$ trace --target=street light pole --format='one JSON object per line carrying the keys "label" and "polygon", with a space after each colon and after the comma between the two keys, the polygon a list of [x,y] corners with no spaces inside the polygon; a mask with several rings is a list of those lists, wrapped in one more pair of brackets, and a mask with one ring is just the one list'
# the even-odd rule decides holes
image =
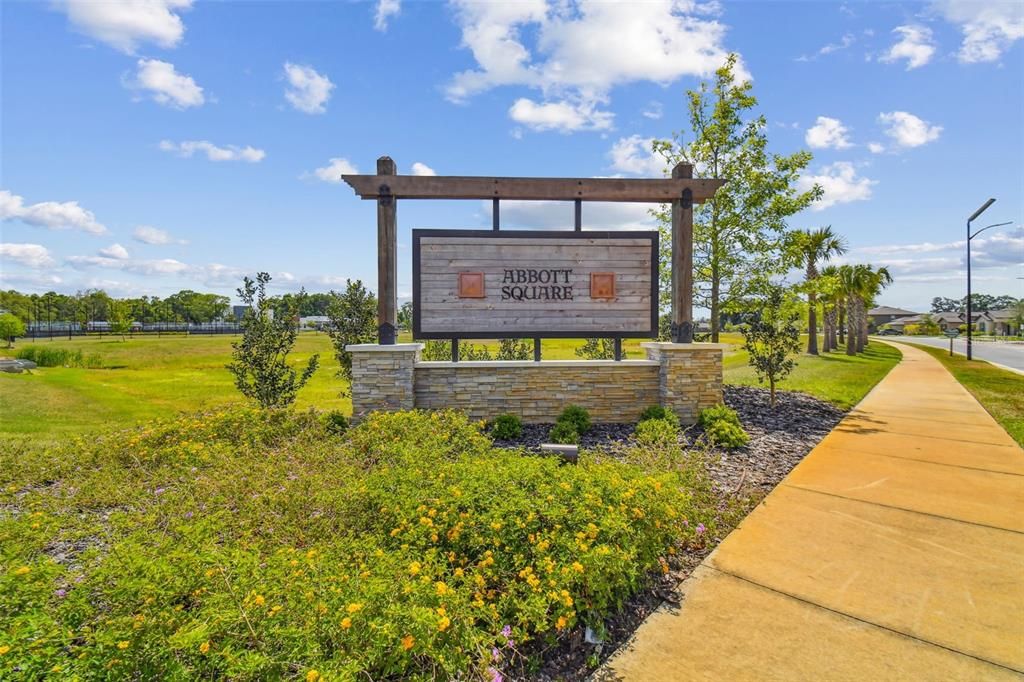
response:
{"label": "street light pole", "polygon": [[967,315],[966,323],[967,329],[966,356],[968,360],[972,360],[972,320],[973,314],[971,294],[971,240],[985,230],[1010,224],[1012,221],[989,225],[971,234],[971,223],[977,218],[995,202],[995,198],[990,198],[968,218],[967,223]]}

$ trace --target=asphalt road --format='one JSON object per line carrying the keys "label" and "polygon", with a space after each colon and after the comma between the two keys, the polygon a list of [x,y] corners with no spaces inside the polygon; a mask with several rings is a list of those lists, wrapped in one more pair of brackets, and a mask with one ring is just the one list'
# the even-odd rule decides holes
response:
{"label": "asphalt road", "polygon": [[[980,341],[975,340],[972,345],[973,349],[972,355],[976,359],[981,359],[1010,368],[1024,373],[1024,344],[1020,343],[1014,344],[1002,342]],[[900,341],[949,349],[949,339],[945,337],[880,337],[887,340]],[[953,340],[953,348],[954,352],[962,355],[966,355],[966,338],[958,338]]]}

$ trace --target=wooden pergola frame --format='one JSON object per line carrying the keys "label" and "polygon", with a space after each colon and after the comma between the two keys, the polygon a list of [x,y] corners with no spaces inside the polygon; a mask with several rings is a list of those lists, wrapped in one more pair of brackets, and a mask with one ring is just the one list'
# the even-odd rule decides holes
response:
{"label": "wooden pergola frame", "polygon": [[693,339],[692,299],[693,281],[693,205],[711,198],[724,181],[719,179],[693,179],[691,165],[682,163],[674,166],[670,178],[649,179],[595,178],[558,178],[397,175],[395,163],[389,156],[378,158],[376,175],[341,175],[343,179],[363,200],[377,200],[378,244],[378,342],[383,345],[396,344],[397,337],[397,199],[448,199],[493,200],[493,230],[500,229],[500,200],[550,201],[575,201],[575,230],[582,231],[582,201],[658,203],[670,203],[672,228],[672,310],[671,339],[678,343],[691,343]]}

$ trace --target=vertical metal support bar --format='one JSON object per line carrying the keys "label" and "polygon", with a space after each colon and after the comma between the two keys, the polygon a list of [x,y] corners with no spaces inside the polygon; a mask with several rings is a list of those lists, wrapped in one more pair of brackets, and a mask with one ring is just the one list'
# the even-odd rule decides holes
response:
{"label": "vertical metal support bar", "polygon": [[574,219],[574,229],[578,232],[582,231],[582,199],[576,199],[574,203],[575,203]]}
{"label": "vertical metal support bar", "polygon": [[500,230],[500,200],[497,198],[492,198],[492,228],[495,232]]}
{"label": "vertical metal support bar", "polygon": [[541,361],[541,338],[534,338],[534,350],[533,348],[534,360],[536,363]]}
{"label": "vertical metal support bar", "polygon": [[451,341],[451,362],[455,363],[459,362],[459,339],[453,338]]}
{"label": "vertical metal support bar", "polygon": [[[397,199],[392,195],[390,187],[385,183],[379,187],[377,214],[378,229],[378,343],[382,345],[392,345],[396,343],[397,329]],[[384,156],[377,159],[377,175],[396,175],[396,164],[390,157]]]}
{"label": "vertical metal support bar", "polygon": [[[693,283],[693,204],[692,191],[688,188],[683,190],[681,198],[672,201],[671,208],[672,242],[671,340],[675,343],[693,343],[692,299]],[[675,166],[672,171],[672,179],[692,178],[692,165],[681,163]]]}
{"label": "vertical metal support bar", "polygon": [[614,361],[622,361],[622,339],[617,336],[614,340]]}

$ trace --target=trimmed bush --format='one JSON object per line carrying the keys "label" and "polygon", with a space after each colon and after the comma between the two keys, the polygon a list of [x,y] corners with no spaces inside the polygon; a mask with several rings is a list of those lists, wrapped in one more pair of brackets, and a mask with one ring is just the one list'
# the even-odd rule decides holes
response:
{"label": "trimmed bush", "polygon": [[699,424],[704,428],[705,436],[710,443],[717,446],[728,448],[742,447],[749,442],[749,436],[743,428],[736,411],[722,404],[718,404],[702,411],[699,416]]}
{"label": "trimmed bush", "polygon": [[490,679],[489,666],[519,679],[540,666],[536,656],[556,639],[586,624],[596,629],[655,574],[669,571],[669,558],[685,545],[701,546],[717,533],[715,503],[688,483],[702,479],[693,471],[651,469],[621,461],[583,458],[577,466],[562,466],[556,458],[528,457],[493,447],[478,427],[455,413],[374,413],[339,439],[328,437],[323,415],[283,410],[244,409],[181,417],[118,433],[28,450],[0,451],[0,613],[1,679],[356,679]]}
{"label": "trimmed bush", "polygon": [[520,437],[522,433],[522,420],[517,415],[511,414],[503,414],[494,419],[490,426],[490,433],[492,437],[497,440],[512,440]]}
{"label": "trimmed bush", "polygon": [[674,422],[667,419],[649,418],[638,423],[634,432],[634,438],[638,443],[647,445],[656,444],[666,444],[678,441],[679,431],[678,421]]}
{"label": "trimmed bush", "polygon": [[660,405],[652,405],[645,409],[641,414],[639,422],[642,422],[656,419],[669,421],[679,427],[679,419],[675,412]]}
{"label": "trimmed bush", "polygon": [[591,420],[588,411],[583,407],[576,405],[568,405],[557,418],[557,422],[571,424],[577,433],[581,435],[587,433],[591,426]]}
{"label": "trimmed bush", "polygon": [[580,436],[573,423],[566,421],[558,421],[551,429],[549,433],[549,439],[552,443],[561,444],[578,444],[580,441]]}

